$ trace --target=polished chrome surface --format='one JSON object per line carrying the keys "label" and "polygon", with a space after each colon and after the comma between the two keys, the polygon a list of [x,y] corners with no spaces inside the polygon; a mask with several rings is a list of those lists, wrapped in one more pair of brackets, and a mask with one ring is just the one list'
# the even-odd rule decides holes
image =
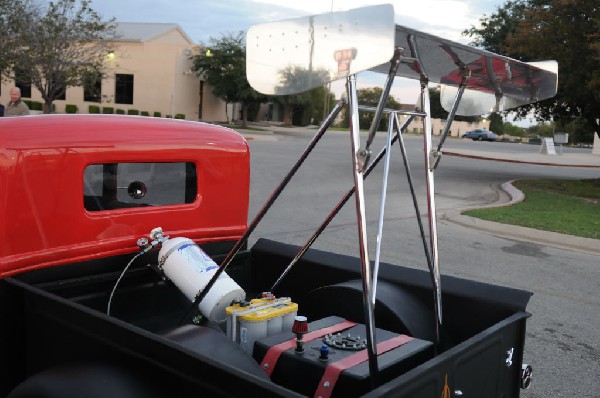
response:
{"label": "polished chrome surface", "polygon": [[356,210],[359,240],[359,249],[361,262],[362,274],[363,301],[367,342],[367,350],[369,362],[369,370],[371,381],[374,384],[377,377],[377,359],[375,329],[374,304],[371,300],[372,290],[372,277],[368,251],[368,241],[367,236],[364,185],[364,176],[359,167],[360,135],[359,126],[358,103],[356,88],[356,76],[352,75],[347,78],[346,84],[349,110],[352,156],[355,191]]}
{"label": "polished chrome surface", "polygon": [[[400,25],[396,25],[395,47],[410,48],[412,42],[419,48],[420,56],[419,62],[413,62],[407,58],[398,69],[397,76],[418,79],[425,73],[429,82],[440,83],[444,86],[442,103],[445,109],[449,110],[463,75],[463,68],[467,68],[471,74],[461,106],[457,110],[457,115],[478,115],[489,112],[494,109],[503,110],[553,97],[557,90],[557,62],[547,61],[526,63],[469,46],[454,42],[408,28]],[[386,65],[380,65],[372,70],[381,73],[387,73]]]}
{"label": "polished chrome surface", "polygon": [[[558,65],[556,61],[545,61],[525,63],[494,55],[494,57],[488,55],[485,60],[476,65],[468,65],[473,74],[468,85],[456,114],[463,115],[480,115],[492,112],[503,111],[552,97],[556,94],[558,81],[557,77],[558,71]],[[442,84],[440,100],[444,109],[449,110],[454,97],[458,91],[456,87]]]}
{"label": "polished chrome surface", "polygon": [[380,5],[352,10],[286,20],[253,26],[248,31],[246,37],[246,70],[248,82],[255,90],[268,95],[285,95],[299,93],[374,67],[385,63],[387,65],[394,55],[394,13],[392,5]]}
{"label": "polished chrome surface", "polygon": [[511,350],[507,350],[506,354],[507,356],[505,362],[507,367],[508,367],[512,366],[513,362],[514,348],[509,349]]}
{"label": "polished chrome surface", "polygon": [[467,68],[463,68],[463,76],[462,80],[448,114],[444,127],[444,129],[438,142],[437,150],[433,153],[435,160],[433,166],[434,171],[436,169],[440,161],[442,156],[442,152],[441,150],[446,139],[449,133],[451,125],[453,121],[465,90],[468,81],[470,77],[470,72]]}
{"label": "polished chrome surface", "polygon": [[523,389],[528,389],[530,386],[532,381],[533,375],[533,370],[531,366],[527,364],[523,364],[521,370],[521,383],[520,387]]}
{"label": "polished chrome surface", "polygon": [[440,151],[448,135],[450,127],[455,116],[468,82],[470,78],[471,74],[469,68],[463,68],[463,76],[457,92],[451,105],[446,121],[444,128],[439,141],[437,150]]}
{"label": "polished chrome surface", "polygon": [[384,222],[385,206],[387,195],[389,172],[389,167],[391,155],[391,148],[394,128],[397,118],[396,113],[391,113],[388,118],[388,124],[386,144],[386,153],[384,161],[383,179],[382,180],[380,204],[376,242],[375,259],[373,269],[373,286],[371,300],[374,306],[376,302],[376,294],[379,268],[381,251],[381,245],[383,237],[383,226]]}
{"label": "polished chrome surface", "polygon": [[[419,228],[422,243],[431,279],[432,285],[434,288],[434,304],[436,307],[435,319],[436,345],[436,353],[439,352],[441,339],[440,334],[439,322],[437,314],[437,305],[438,291],[440,291],[437,287],[441,285],[436,281],[432,258],[422,221],[422,214],[419,207],[411,170],[401,130],[397,130],[396,134],[399,141],[399,145],[401,152],[406,175],[410,190],[416,217]],[[394,114],[396,124],[399,125],[398,117]]]}
{"label": "polished chrome surface", "polygon": [[[414,34],[407,37],[407,43],[412,58],[411,63],[413,70],[419,73],[420,77],[421,90],[420,99],[420,110],[427,115],[422,119],[423,123],[424,147],[424,159],[426,179],[426,193],[428,213],[429,238],[429,256],[428,258],[434,291],[434,299],[436,326],[435,330],[437,339],[436,346],[439,348],[441,342],[442,312],[441,289],[441,279],[439,265],[438,245],[437,222],[437,215],[435,201],[434,167],[437,161],[438,152],[432,150],[432,128],[430,104],[430,99],[428,87],[429,79],[429,69],[423,60],[423,56],[424,50]],[[465,69],[461,62],[455,60],[454,64],[459,66],[464,75]]]}
{"label": "polished chrome surface", "polygon": [[[345,204],[354,194],[356,188],[353,186],[336,205],[324,221],[299,251],[270,289],[271,292],[275,291],[279,284],[312,245],[339,212]],[[396,134],[392,140],[392,145],[399,139],[405,163],[408,167],[407,162],[406,153],[401,134],[410,124],[416,116],[424,116],[423,114],[416,112],[395,111],[385,110],[385,112],[394,112],[397,129]],[[363,179],[366,179],[371,172],[377,165],[386,153],[385,145],[369,165],[363,175]],[[410,186],[414,196],[414,192],[410,172],[407,167],[407,172]],[[402,123],[398,122],[397,114],[402,114],[407,116]],[[420,214],[417,209],[417,220],[421,225]],[[366,107],[359,106],[359,110]],[[370,106],[365,108],[371,109]]]}
{"label": "polished chrome surface", "polygon": [[311,16],[252,26],[246,36],[247,60],[246,64],[248,81],[257,91],[270,95],[287,95],[305,91],[365,70],[388,74],[390,61],[394,56],[395,51],[417,46],[420,50],[419,60],[404,57],[396,72],[396,76],[418,79],[425,75],[429,82],[442,84],[442,105],[449,110],[466,69],[471,75],[466,86],[464,97],[456,111],[457,115],[478,115],[495,111],[501,111],[553,97],[557,90],[557,65],[556,61],[523,62],[466,45],[454,42],[399,25],[394,23],[394,11],[392,5],[380,5],[339,12]]}
{"label": "polished chrome surface", "polygon": [[[455,115],[470,115],[508,109],[554,96],[557,88],[557,67],[554,61],[529,64],[413,30],[393,23],[393,6],[386,5],[357,9],[346,12],[320,15],[255,26],[247,32],[247,79],[255,89],[268,95],[288,95],[308,90],[345,77],[351,140],[354,186],[319,229],[297,255],[271,289],[273,290],[353,193],[355,198],[362,276],[363,299],[370,375],[373,384],[377,378],[377,360],[374,311],[381,227],[379,227],[376,265],[372,271],[369,259],[366,225],[364,179],[369,173],[370,144],[375,130],[371,128],[365,147],[360,146],[358,109],[376,112],[374,127],[384,111],[390,113],[390,125],[399,125],[397,115],[405,112],[384,109],[391,83],[396,76],[418,79],[421,85],[420,108],[409,114],[409,120],[420,114],[423,120],[427,207],[429,232],[428,241],[423,228],[400,130],[406,127],[406,123],[397,131],[430,272],[434,292],[436,348],[440,348],[440,332],[442,324],[441,281],[440,275],[434,173],[441,154],[441,149]],[[367,70],[387,74],[387,82],[377,108],[358,106],[356,88],[356,73]],[[442,103],[450,113],[437,150],[433,149],[428,83],[442,83]],[[383,217],[388,171],[384,171],[381,203],[380,224]],[[387,168],[392,144],[390,127],[385,151]],[[512,352],[506,361],[512,365]],[[461,395],[463,391],[455,390],[455,396]],[[524,381],[530,380],[525,373]]]}
{"label": "polished chrome surface", "polygon": [[436,335],[439,341],[440,336],[439,332],[443,323],[442,318],[441,285],[439,262],[437,225],[437,216],[435,200],[435,186],[434,179],[433,160],[431,156],[432,150],[432,129],[430,111],[430,103],[429,92],[424,81],[422,82],[421,99],[421,110],[428,115],[423,119],[424,139],[424,151],[426,175],[428,218],[430,238],[429,246],[432,265],[434,286],[436,325]]}
{"label": "polished chrome surface", "polygon": [[369,161],[371,153],[370,147],[377,131],[383,113],[384,107],[388,100],[390,91],[393,84],[396,72],[401,61],[404,50],[401,48],[395,48],[394,56],[390,62],[390,68],[379,101],[379,105],[376,109],[365,145],[359,153],[360,155],[360,171],[365,169]]}

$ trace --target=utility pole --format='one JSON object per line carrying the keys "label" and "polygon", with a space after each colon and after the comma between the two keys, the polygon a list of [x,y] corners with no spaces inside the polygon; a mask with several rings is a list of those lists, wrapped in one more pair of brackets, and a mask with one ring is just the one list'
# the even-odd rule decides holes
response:
{"label": "utility pole", "polygon": [[[324,87],[323,107],[322,118],[323,119],[329,114],[330,108],[330,94],[329,96],[331,86],[331,82],[328,82]],[[333,0],[331,0],[330,13],[334,12],[333,11]]]}

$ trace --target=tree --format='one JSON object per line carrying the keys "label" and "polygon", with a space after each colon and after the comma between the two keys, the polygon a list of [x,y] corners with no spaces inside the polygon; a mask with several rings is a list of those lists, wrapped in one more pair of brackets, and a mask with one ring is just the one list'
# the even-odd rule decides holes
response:
{"label": "tree", "polygon": [[198,55],[193,57],[193,68],[204,80],[213,87],[213,94],[224,101],[226,105],[226,115],[229,123],[229,117],[227,113],[227,104],[241,101],[243,112],[243,125],[247,126],[247,119],[250,103],[265,102],[267,98],[253,89],[247,81],[246,76],[245,49],[243,45],[244,32],[240,31],[237,35],[227,34],[218,39],[213,37],[209,39],[210,45],[201,44],[202,52]]}
{"label": "tree", "polygon": [[[357,90],[357,99],[359,105],[370,106],[374,107],[378,105],[380,99],[383,91],[382,87],[373,87],[371,88],[363,88]],[[374,116],[374,112],[363,111],[359,111],[359,128],[366,130],[370,129]],[[390,95],[385,105],[386,108],[400,110],[401,104],[391,95]],[[388,116],[384,113],[377,128],[378,131],[387,130],[387,124]],[[343,126],[348,128],[348,117],[347,108],[346,106],[342,112],[343,116]]]}
{"label": "tree", "polygon": [[553,98],[518,108],[517,113],[522,117],[533,111],[538,121],[555,120],[567,123],[578,118],[584,119],[588,126],[590,139],[594,130],[600,137],[600,35],[600,3],[596,0],[518,0],[507,2],[489,17],[484,15],[480,20],[482,26],[469,28],[463,33],[474,38],[473,43],[495,52],[499,52],[520,60],[532,60],[554,59],[558,61],[560,73],[557,95]]}
{"label": "tree", "polygon": [[0,0],[0,32],[2,32],[2,40],[0,40],[0,77],[7,78],[14,58],[16,54],[16,42],[17,36],[14,23],[18,21],[17,15],[22,14],[29,13],[28,7],[31,6],[23,1],[17,0]]}
{"label": "tree", "polygon": [[489,129],[499,135],[501,135],[505,133],[504,129],[505,125],[502,115],[498,113],[491,113],[488,117],[489,121],[490,119]]}
{"label": "tree", "polygon": [[[513,33],[525,17],[525,12],[527,5],[525,1],[519,0],[506,2],[503,6],[497,8],[496,12],[489,16],[484,15],[479,19],[480,25],[478,28],[473,26],[462,33],[474,39],[471,44],[499,54],[507,54],[511,51],[507,47],[506,38]],[[512,53],[513,58],[521,59],[520,55]]]}
{"label": "tree", "polygon": [[334,93],[329,90],[328,86],[323,86],[310,90],[309,93],[311,99],[308,105],[304,110],[300,124],[304,125],[311,124],[319,124],[326,118],[336,102]]}
{"label": "tree", "polygon": [[8,24],[7,42],[12,48],[5,48],[6,43],[2,45],[2,54],[6,56],[1,73],[24,76],[40,92],[44,102],[44,114],[51,111],[54,100],[62,96],[68,87],[81,86],[88,75],[102,73],[110,44],[117,36],[114,20],[104,21],[91,7],[91,2],[87,0],[57,0],[46,3],[26,0],[2,0],[3,12],[10,7],[10,11],[1,18],[3,23]]}
{"label": "tree", "polygon": [[[269,98],[273,102],[283,105],[284,109],[283,120],[285,124],[301,124],[305,114],[322,114],[322,109],[316,109],[318,106],[323,107],[323,98],[325,94],[324,84],[328,81],[329,75],[328,71],[324,70],[310,70],[293,66],[282,69],[279,73],[281,84],[275,88],[275,94],[282,94],[293,92],[298,94],[280,95],[276,95]],[[319,86],[310,90],[305,90],[309,87],[314,87]],[[314,103],[317,98],[318,104]]]}
{"label": "tree", "polygon": [[543,123],[529,127],[527,131],[530,136],[535,135],[543,137],[553,137],[553,133],[555,130],[555,124],[552,122],[548,123]]}
{"label": "tree", "polygon": [[583,119],[579,118],[568,122],[568,123],[561,122],[556,124],[555,132],[563,132],[568,134],[569,141],[572,143],[587,143],[592,144],[594,141],[589,138],[593,138],[587,132],[587,123]]}
{"label": "tree", "polygon": [[[525,129],[521,127],[517,126],[514,125],[508,122],[504,122],[502,126],[502,134],[506,134],[510,136],[516,136],[521,137],[525,136]],[[494,131],[493,129],[490,130]]]}
{"label": "tree", "polygon": [[[271,98],[273,102],[282,104],[291,112],[286,112],[289,116],[293,125],[305,125],[319,123],[328,115],[323,113],[324,111],[328,113],[331,109],[332,104],[334,104],[335,98],[334,94],[324,86],[321,86],[299,94],[284,96],[276,96]],[[329,109],[325,109],[326,103],[326,99],[330,105]]]}

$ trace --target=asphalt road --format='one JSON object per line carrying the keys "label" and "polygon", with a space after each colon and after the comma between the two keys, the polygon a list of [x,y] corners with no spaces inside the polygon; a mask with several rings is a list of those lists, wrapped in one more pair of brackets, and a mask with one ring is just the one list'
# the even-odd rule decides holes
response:
{"label": "asphalt road", "polygon": [[[513,239],[498,237],[449,222],[439,222],[438,226],[441,273],[532,291],[533,296],[527,309],[533,314],[528,322],[525,361],[534,367],[534,383],[530,389],[522,393],[522,397],[598,397],[600,393],[600,294],[600,261],[596,255]],[[348,133],[332,132],[325,136],[250,238],[251,245],[258,237],[265,237],[302,246],[353,184]],[[600,178],[600,169],[528,165],[449,157],[444,157],[436,173],[436,203],[438,215],[466,207],[489,204],[506,199],[498,186],[505,181],[528,178]],[[426,270],[426,262],[411,198],[399,150],[396,146],[392,152],[381,260]],[[309,136],[277,135],[256,138],[249,141],[252,157],[250,221],[254,217],[309,142]],[[355,203],[351,199],[315,244],[315,248],[358,256]],[[381,190],[382,171],[380,166],[365,182],[370,256],[374,258],[374,247]],[[422,143],[422,137],[407,136],[405,140],[420,209],[424,215],[426,209]],[[446,147],[498,151],[539,151],[539,147],[525,144],[493,143],[448,139]],[[383,145],[383,137],[378,135],[373,146],[375,155]]]}

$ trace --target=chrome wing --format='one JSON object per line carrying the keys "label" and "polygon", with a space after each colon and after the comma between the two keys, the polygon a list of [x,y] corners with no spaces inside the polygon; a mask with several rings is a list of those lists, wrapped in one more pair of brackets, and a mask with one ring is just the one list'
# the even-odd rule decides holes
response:
{"label": "chrome wing", "polygon": [[438,37],[399,25],[394,22],[394,13],[392,5],[381,5],[299,18],[252,26],[247,33],[247,78],[252,87],[267,95],[285,95],[299,93],[366,70],[388,74],[390,61],[396,49],[401,49],[404,55],[395,75],[442,85],[442,104],[448,111],[455,97],[462,78],[467,71],[470,75],[461,103],[455,113],[461,115],[474,115],[505,110],[553,97],[557,93],[557,61],[548,61],[527,63]]}

